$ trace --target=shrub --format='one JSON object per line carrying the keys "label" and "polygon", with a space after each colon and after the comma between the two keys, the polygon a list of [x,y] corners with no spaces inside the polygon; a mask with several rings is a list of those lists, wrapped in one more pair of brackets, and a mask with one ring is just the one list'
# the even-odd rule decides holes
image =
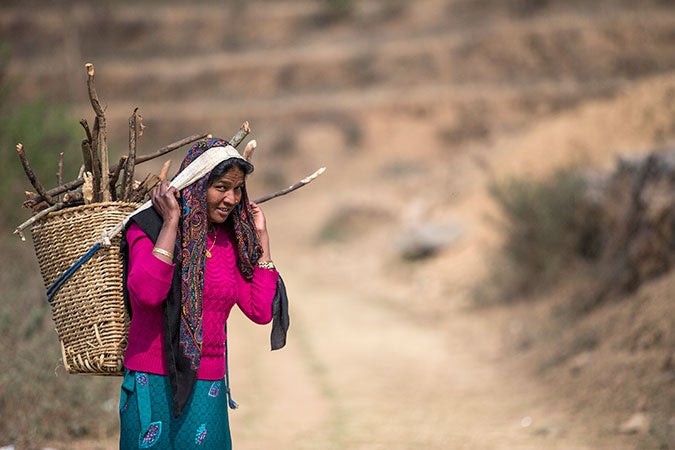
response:
{"label": "shrub", "polygon": [[565,169],[554,174],[551,178],[544,180],[510,179],[490,185],[490,194],[500,207],[501,217],[499,225],[503,232],[503,242],[498,260],[500,264],[492,269],[491,277],[502,297],[509,300],[532,293],[535,289],[550,285],[559,279],[562,273],[585,256],[594,254],[588,248],[594,224],[582,211],[585,183],[580,171],[573,169]]}
{"label": "shrub", "polygon": [[327,9],[330,14],[336,17],[343,17],[348,16],[352,13],[354,6],[354,0],[322,0]]}

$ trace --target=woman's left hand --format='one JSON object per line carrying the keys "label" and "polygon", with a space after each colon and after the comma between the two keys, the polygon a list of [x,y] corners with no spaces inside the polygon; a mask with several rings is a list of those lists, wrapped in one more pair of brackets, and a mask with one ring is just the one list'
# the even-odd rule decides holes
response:
{"label": "woman's left hand", "polygon": [[249,206],[253,215],[256,230],[260,239],[260,242],[263,252],[260,258],[260,261],[271,261],[271,254],[270,250],[269,237],[267,231],[266,224],[266,220],[261,208],[254,202],[250,202]]}
{"label": "woman's left hand", "polygon": [[253,215],[255,227],[257,232],[262,235],[267,233],[266,220],[262,210],[256,203],[250,201],[250,208]]}

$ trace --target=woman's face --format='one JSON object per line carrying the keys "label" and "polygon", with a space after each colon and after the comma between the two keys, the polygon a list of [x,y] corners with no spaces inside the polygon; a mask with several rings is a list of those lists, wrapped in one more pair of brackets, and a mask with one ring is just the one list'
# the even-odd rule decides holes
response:
{"label": "woman's face", "polygon": [[206,196],[208,221],[211,223],[223,223],[232,211],[240,201],[242,196],[242,189],[245,179],[245,174],[241,169],[235,166],[230,169],[208,187]]}

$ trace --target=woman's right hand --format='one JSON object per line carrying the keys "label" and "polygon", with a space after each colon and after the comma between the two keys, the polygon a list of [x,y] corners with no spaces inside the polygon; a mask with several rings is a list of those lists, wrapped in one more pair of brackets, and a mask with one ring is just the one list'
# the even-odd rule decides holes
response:
{"label": "woman's right hand", "polygon": [[178,224],[181,212],[180,205],[177,199],[180,198],[180,192],[167,181],[162,181],[154,188],[153,188],[150,194],[152,205],[157,212],[163,219],[164,223],[169,223]]}

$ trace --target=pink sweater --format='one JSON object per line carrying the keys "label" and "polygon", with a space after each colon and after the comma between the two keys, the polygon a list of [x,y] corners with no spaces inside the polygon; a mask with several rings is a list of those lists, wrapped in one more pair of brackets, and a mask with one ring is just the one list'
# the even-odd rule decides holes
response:
{"label": "pink sweater", "polygon": [[[272,303],[276,289],[278,271],[255,267],[252,281],[248,282],[241,274],[236,264],[236,252],[232,239],[225,230],[219,229],[211,258],[206,258],[202,307],[202,329],[203,333],[202,356],[197,378],[204,380],[221,380],[225,374],[224,346],[226,341],[225,323],[235,302],[242,312],[253,321],[260,324],[270,323],[272,316]],[[162,375],[168,374],[163,344],[164,340],[162,304],[169,292],[175,265],[166,263],[152,254],[153,243],[135,222],[129,228],[126,235],[129,246],[129,259],[127,284],[133,313],[129,331],[129,338],[125,356],[125,368]],[[212,240],[207,236],[207,248],[211,248]]]}

